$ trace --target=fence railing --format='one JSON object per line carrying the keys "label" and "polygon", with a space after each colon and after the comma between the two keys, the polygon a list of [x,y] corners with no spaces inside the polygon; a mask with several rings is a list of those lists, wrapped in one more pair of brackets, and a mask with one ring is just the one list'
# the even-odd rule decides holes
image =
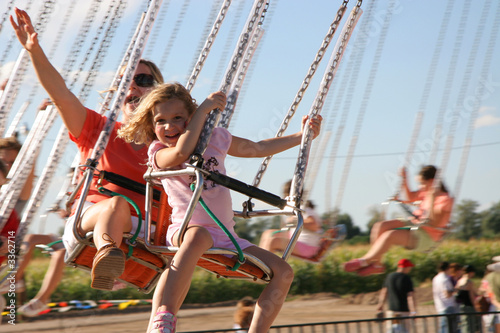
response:
{"label": "fence railing", "polygon": [[[469,313],[444,314],[402,317],[381,318],[357,320],[325,322],[272,326],[269,333],[359,333],[385,333],[389,332],[394,333],[440,333],[445,332],[450,333],[489,332],[483,320],[483,315],[499,316],[500,312],[488,312],[478,313]],[[216,330],[191,331],[183,333],[203,333],[236,332],[246,332],[245,330],[231,329]]]}

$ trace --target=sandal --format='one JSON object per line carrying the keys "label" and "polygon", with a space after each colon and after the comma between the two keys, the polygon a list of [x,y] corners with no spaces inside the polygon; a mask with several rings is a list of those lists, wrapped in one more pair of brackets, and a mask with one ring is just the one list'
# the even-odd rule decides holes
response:
{"label": "sandal", "polygon": [[385,272],[385,268],[383,265],[377,264],[370,264],[369,266],[359,269],[356,273],[360,276],[364,277],[367,276],[375,274],[382,274]]}
{"label": "sandal", "polygon": [[149,332],[152,333],[175,333],[176,329],[176,324],[177,320],[176,316],[172,313],[167,311],[163,312],[158,312],[154,318],[152,327],[153,329]]}
{"label": "sandal", "polygon": [[360,259],[353,259],[349,261],[344,264],[344,270],[347,272],[354,272],[365,267],[369,266],[369,265],[365,259]]}
{"label": "sandal", "polygon": [[106,233],[102,235],[108,237],[106,240],[112,243],[105,245],[98,250],[93,260],[91,275],[92,282],[91,283],[91,287],[95,289],[108,290],[112,290],[114,285],[115,279],[123,274],[125,267],[125,254],[121,249],[117,247],[115,242]]}
{"label": "sandal", "polygon": [[39,313],[47,309],[48,307],[45,303],[38,299],[32,299],[32,300],[18,308],[18,312],[23,315],[27,317],[35,317],[39,315]]}

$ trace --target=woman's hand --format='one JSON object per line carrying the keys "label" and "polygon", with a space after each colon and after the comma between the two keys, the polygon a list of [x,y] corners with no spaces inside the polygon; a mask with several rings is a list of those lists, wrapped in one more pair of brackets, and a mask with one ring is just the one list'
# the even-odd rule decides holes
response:
{"label": "woman's hand", "polygon": [[[309,120],[309,128],[310,130],[313,134],[313,139],[314,139],[319,135],[321,127],[321,123],[323,119],[321,115],[316,115]],[[307,116],[303,116],[302,120],[302,124],[301,129],[302,127],[302,132],[304,131],[307,121],[310,118]]]}
{"label": "woman's hand", "polygon": [[30,18],[26,11],[22,10],[18,8],[15,8],[15,13],[17,20],[17,24],[11,14],[10,21],[13,27],[17,37],[22,46],[28,51],[32,50],[34,46],[38,45],[38,35],[35,31]]}

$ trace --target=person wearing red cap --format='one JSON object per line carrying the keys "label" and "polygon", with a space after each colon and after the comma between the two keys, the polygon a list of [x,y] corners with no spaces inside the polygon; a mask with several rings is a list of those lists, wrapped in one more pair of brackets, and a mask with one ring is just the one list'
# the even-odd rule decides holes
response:
{"label": "person wearing red cap", "polygon": [[[408,258],[399,260],[396,272],[390,273],[386,278],[384,282],[383,287],[380,293],[379,300],[377,307],[378,313],[383,312],[385,302],[388,298],[388,309],[386,312],[386,317],[390,318],[405,317],[416,314],[417,308],[415,294],[412,281],[409,273],[414,265]],[[409,332],[409,324],[408,320],[403,320],[393,319],[387,322],[387,328],[390,333],[393,328],[397,327],[397,332]]]}

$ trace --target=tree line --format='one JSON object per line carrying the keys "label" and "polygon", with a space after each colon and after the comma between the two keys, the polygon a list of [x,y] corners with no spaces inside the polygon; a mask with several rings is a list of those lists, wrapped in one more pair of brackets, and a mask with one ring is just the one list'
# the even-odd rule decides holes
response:
{"label": "tree line", "polygon": [[[455,205],[452,217],[449,238],[466,241],[473,239],[485,238],[490,239],[500,236],[500,201],[483,210],[480,210],[480,204],[476,201],[469,199],[465,199]],[[326,231],[332,224],[345,224],[347,232],[346,242],[350,244],[363,243],[368,243],[370,230],[374,223],[385,219],[385,213],[382,207],[371,207],[369,213],[370,218],[366,225],[368,230],[362,230],[359,226],[355,225],[350,215],[346,213],[341,213],[337,210],[325,213],[321,216],[323,221],[323,227]],[[281,229],[280,216],[276,216],[271,218],[260,218],[247,220],[240,218],[236,218],[236,225],[235,229],[239,236],[247,239],[251,241],[255,244],[259,244],[260,236],[262,232],[268,229]]]}

